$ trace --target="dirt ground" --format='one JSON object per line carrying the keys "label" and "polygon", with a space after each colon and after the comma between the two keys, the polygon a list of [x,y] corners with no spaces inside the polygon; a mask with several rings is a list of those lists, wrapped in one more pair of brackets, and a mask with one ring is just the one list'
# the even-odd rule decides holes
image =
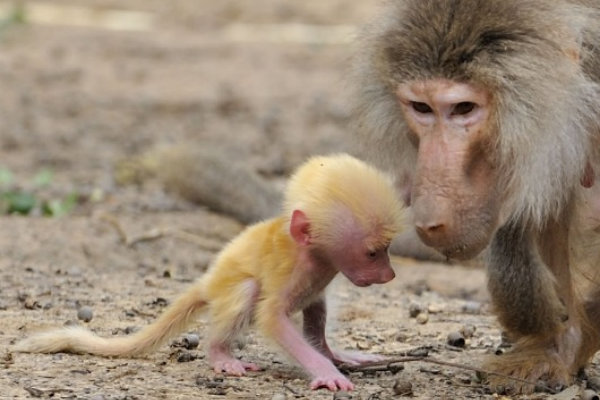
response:
{"label": "dirt ground", "polygon": [[[180,337],[156,353],[140,359],[106,359],[83,355],[38,355],[11,353],[10,344],[40,329],[78,322],[103,335],[122,334],[151,322],[171,300],[204,271],[217,250],[244,227],[240,223],[169,194],[154,181],[119,186],[114,178],[117,163],[162,144],[183,142],[212,147],[277,180],[310,154],[344,149],[348,128],[346,80],[354,28],[374,13],[378,2],[260,0],[256,2],[237,0],[95,0],[77,1],[21,2],[0,2],[0,171],[13,177],[0,183],[0,192],[20,190],[32,192],[38,201],[60,201],[75,193],[79,202],[64,217],[45,218],[37,205],[29,216],[4,215],[0,219],[0,398],[119,399],[333,399],[334,395],[324,390],[309,391],[307,378],[298,367],[252,331],[237,353],[246,360],[256,361],[264,370],[241,378],[218,376],[209,369],[203,349],[183,349]],[[359,289],[338,278],[328,292],[332,305],[329,338],[336,347],[379,353],[393,357],[427,353],[436,360],[474,367],[497,351],[501,343],[500,329],[490,312],[483,269],[471,266],[434,264],[396,258],[397,279],[383,286]],[[472,369],[413,360],[396,369],[350,373],[357,390],[334,398],[373,399],[403,398],[393,387],[411,382],[413,399],[499,398],[480,383]],[[447,335],[461,331],[467,335],[465,347],[448,346]],[[77,321],[77,309],[88,305],[95,314],[90,322]],[[190,330],[202,339],[209,328],[202,320]],[[41,171],[53,172],[45,186],[35,182]],[[568,394],[553,396],[544,393],[519,398],[576,398]],[[418,319],[408,314],[417,307],[423,311]],[[594,363],[587,373],[599,371]]]}

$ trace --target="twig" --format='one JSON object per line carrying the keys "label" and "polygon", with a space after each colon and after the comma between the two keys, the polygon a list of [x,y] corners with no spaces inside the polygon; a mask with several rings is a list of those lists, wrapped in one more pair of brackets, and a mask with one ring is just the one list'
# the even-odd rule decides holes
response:
{"label": "twig", "polygon": [[130,247],[140,242],[156,240],[164,237],[169,236],[192,243],[206,250],[214,252],[219,250],[223,247],[223,243],[217,240],[211,239],[190,233],[179,229],[169,228],[153,228],[139,235],[130,237],[122,226],[119,220],[115,216],[108,214],[102,214],[99,218],[107,222],[115,228],[121,240],[126,246]]}
{"label": "twig", "polygon": [[136,236],[129,238],[126,242],[127,247],[131,247],[138,243],[146,241],[151,241],[159,239],[165,237],[165,232],[157,228],[155,228]]}
{"label": "twig", "polygon": [[394,370],[398,371],[399,370],[396,364],[401,364],[407,362],[418,361],[422,361],[427,359],[422,356],[416,356],[414,357],[402,357],[381,361],[368,362],[358,365],[349,364],[345,363],[338,365],[338,369],[343,372],[349,373],[354,372],[370,372]]}
{"label": "twig", "polygon": [[381,361],[365,363],[360,365],[341,364],[337,367],[343,372],[354,372],[363,371],[367,372],[376,371],[386,371],[394,369],[394,364],[417,361],[445,366],[467,370],[486,375],[494,375],[509,380],[541,388],[551,394],[555,394],[558,392],[550,387],[539,383],[496,372],[483,369],[464,364],[456,363],[440,360],[426,356],[415,356],[413,357],[399,357]]}
{"label": "twig", "polygon": [[295,396],[297,396],[299,395],[298,391],[297,391],[288,385],[286,384],[284,384],[283,387],[284,388],[290,392]]}
{"label": "twig", "polygon": [[502,378],[537,387],[541,388],[551,394],[555,394],[558,392],[556,390],[548,386],[542,384],[538,382],[534,382],[524,379],[515,377],[497,372],[458,363],[454,363],[436,359],[428,358],[423,361],[432,363],[471,371],[476,372],[480,374],[487,375],[494,375]]}
{"label": "twig", "polygon": [[119,221],[115,216],[108,214],[103,214],[99,216],[99,220],[103,220],[107,222],[114,227],[116,231],[120,238],[123,243],[127,243],[128,239],[127,235],[125,231],[122,227]]}
{"label": "twig", "polygon": [[190,242],[210,251],[216,251],[220,250],[223,246],[222,242],[217,240],[211,239],[190,233],[182,230],[176,229],[166,230],[166,233],[176,238]]}
{"label": "twig", "polygon": [[128,369],[124,371],[107,378],[106,381],[112,382],[120,379],[124,377],[136,375],[138,374],[138,371],[133,369]]}

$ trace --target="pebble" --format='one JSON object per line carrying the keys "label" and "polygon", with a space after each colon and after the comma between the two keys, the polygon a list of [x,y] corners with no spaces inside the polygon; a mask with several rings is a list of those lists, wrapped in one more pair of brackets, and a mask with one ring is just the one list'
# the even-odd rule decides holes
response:
{"label": "pebble", "polygon": [[157,287],[156,283],[153,280],[149,279],[145,279],[144,282],[145,286],[150,287]]}
{"label": "pebble", "polygon": [[482,306],[481,303],[474,301],[471,301],[467,302],[463,305],[462,310],[464,313],[471,314],[480,314]]}
{"label": "pebble", "polygon": [[286,400],[287,398],[285,394],[281,393],[276,393],[272,396],[271,400]]}
{"label": "pebble", "polygon": [[395,341],[400,342],[406,342],[409,338],[409,336],[405,333],[401,333],[403,332],[399,333],[395,336]]}
{"label": "pebble", "polygon": [[93,311],[90,307],[84,306],[80,308],[79,308],[77,312],[77,316],[79,320],[83,320],[84,322],[88,322],[92,320],[93,316]]}
{"label": "pebble", "polygon": [[177,362],[181,363],[194,361],[197,357],[194,355],[190,353],[186,352],[183,352],[179,354],[177,358]]}
{"label": "pebble", "polygon": [[41,308],[41,306],[38,302],[37,300],[31,298],[27,298],[23,303],[24,308],[27,309],[32,310]]}
{"label": "pebble", "polygon": [[465,326],[461,327],[460,332],[464,337],[465,338],[472,338],[476,330],[476,327],[473,325],[463,325]]}
{"label": "pebble", "polygon": [[126,334],[129,335],[129,334],[137,332],[139,329],[139,327],[135,326],[128,326],[122,331]]}
{"label": "pebble", "polygon": [[427,309],[430,314],[435,314],[443,312],[443,306],[435,304],[431,304]]}
{"label": "pebble", "polygon": [[421,324],[425,324],[427,323],[429,319],[429,315],[428,312],[420,312],[416,317],[416,319],[417,323]]}
{"label": "pebble", "polygon": [[336,400],[350,400],[353,398],[351,394],[349,392],[343,391],[338,391],[333,395],[333,399]]}
{"label": "pebble", "polygon": [[454,331],[456,332],[450,332],[447,337],[447,344],[451,346],[463,348],[465,345],[465,339],[462,333],[458,332]]}
{"label": "pebble", "polygon": [[393,391],[395,395],[402,396],[411,396],[413,395],[413,391],[412,384],[410,381],[402,379],[397,379],[394,384],[393,387]]}
{"label": "pebble", "polygon": [[372,346],[369,342],[365,341],[357,341],[356,344],[356,348],[359,350],[369,350],[373,347]]}
{"label": "pebble", "polygon": [[183,338],[182,342],[184,347],[189,350],[190,349],[194,349],[198,347],[200,341],[199,336],[200,335],[194,334],[188,334]]}
{"label": "pebble", "polygon": [[466,374],[458,374],[455,379],[457,380],[461,383],[467,385],[471,384],[472,380],[471,376],[470,376]]}
{"label": "pebble", "polygon": [[409,308],[409,314],[410,318],[414,318],[418,316],[423,310],[423,308],[420,304],[416,303],[412,302],[414,303],[410,303]]}

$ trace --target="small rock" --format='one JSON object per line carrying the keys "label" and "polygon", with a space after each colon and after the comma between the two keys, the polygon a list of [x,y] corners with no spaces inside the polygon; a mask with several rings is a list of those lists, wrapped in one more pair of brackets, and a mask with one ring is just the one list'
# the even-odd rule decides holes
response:
{"label": "small rock", "polygon": [[43,390],[33,387],[24,387],[24,389],[33,397],[37,397],[35,398],[42,397],[43,397],[45,392]]}
{"label": "small rock", "polygon": [[83,320],[84,322],[88,322],[92,320],[93,316],[93,311],[90,307],[84,306],[80,308],[79,308],[77,312],[77,316],[79,320]]}
{"label": "small rock", "polygon": [[481,303],[474,301],[471,301],[467,302],[463,305],[462,310],[464,313],[471,314],[480,314],[482,306]]}
{"label": "small rock", "polygon": [[196,383],[198,386],[205,387],[209,389],[222,388],[227,388],[227,386],[224,382],[222,377],[216,377],[212,379],[201,376],[196,377]]}
{"label": "small rock", "polygon": [[155,287],[157,286],[155,282],[153,280],[149,279],[145,279],[144,282],[145,286],[150,287]]}
{"label": "small rock", "polygon": [[196,334],[188,334],[182,339],[182,343],[185,348],[189,350],[192,349],[197,348],[200,340],[198,335]]}
{"label": "small rock", "polygon": [[463,325],[465,326],[461,327],[460,332],[464,337],[465,339],[473,337],[474,334],[476,330],[476,327],[473,325]]}
{"label": "small rock", "polygon": [[30,310],[38,309],[42,307],[41,306],[38,302],[38,301],[31,298],[27,298],[23,303],[24,308]]}
{"label": "small rock", "polygon": [[349,392],[343,391],[339,391],[335,393],[334,392],[333,399],[336,400],[350,400],[353,398],[351,394]]}
{"label": "small rock", "polygon": [[394,384],[393,387],[393,391],[395,395],[402,396],[411,396],[413,395],[413,391],[412,384],[410,381],[403,379],[397,379]]}
{"label": "small rock", "polygon": [[432,367],[420,367],[419,370],[420,372],[434,374],[434,375],[438,375],[441,373],[441,369],[440,368]]}
{"label": "small rock", "polygon": [[286,400],[287,398],[285,394],[281,393],[276,393],[272,396],[271,400]]}
{"label": "small rock", "polygon": [[125,334],[129,335],[129,334],[137,332],[140,328],[136,326],[127,326],[123,331]]}
{"label": "small rock", "polygon": [[396,362],[398,363],[392,363],[388,364],[388,368],[389,372],[393,374],[397,374],[399,372],[404,370],[404,363],[400,362]]}
{"label": "small rock", "polygon": [[227,392],[228,393],[226,388],[214,388],[216,389],[209,390],[208,393],[209,395],[216,396],[227,396]]}
{"label": "small rock", "polygon": [[357,340],[355,344],[357,350],[369,350],[372,348],[372,344],[370,342],[363,340]]}
{"label": "small rock", "polygon": [[470,376],[466,374],[459,374],[455,379],[462,384],[468,385],[471,384],[472,380],[471,376]]}
{"label": "small rock", "polygon": [[441,313],[443,310],[443,306],[435,304],[430,304],[427,309],[430,314],[434,314]]}
{"label": "small rock", "polygon": [[145,304],[151,307],[151,308],[158,307],[162,308],[167,306],[169,303],[167,299],[160,297],[158,297],[152,301],[148,303]]}
{"label": "small rock", "polygon": [[196,360],[197,357],[194,355],[190,353],[186,352],[182,352],[178,354],[177,358],[177,362],[183,363],[186,362],[190,362]]}
{"label": "small rock", "polygon": [[106,397],[104,395],[98,394],[100,395],[95,395],[89,398],[89,400],[106,400]]}
{"label": "small rock", "polygon": [[405,333],[401,332],[402,333],[398,333],[395,337],[395,341],[400,342],[405,342],[408,340],[409,336]]}
{"label": "small rock", "polygon": [[460,332],[456,332],[456,331],[448,334],[447,339],[447,344],[451,346],[463,348],[465,345],[465,339],[462,333]]}
{"label": "small rock", "polygon": [[114,335],[120,335],[122,334],[129,335],[129,334],[137,332],[140,328],[135,326],[128,326],[125,328],[116,328],[112,329],[111,334]]}
{"label": "small rock", "polygon": [[416,319],[417,323],[421,324],[425,324],[427,323],[429,319],[429,315],[428,312],[420,312],[416,317]]}
{"label": "small rock", "polygon": [[406,352],[406,356],[413,357],[427,357],[431,348],[430,346],[423,346],[410,350]]}
{"label": "small rock", "polygon": [[410,318],[415,318],[423,311],[423,307],[420,304],[416,303],[411,303],[409,306],[409,314]]}
{"label": "small rock", "polygon": [[72,267],[68,268],[67,274],[73,276],[81,276],[82,274],[82,269],[76,266],[70,266]]}

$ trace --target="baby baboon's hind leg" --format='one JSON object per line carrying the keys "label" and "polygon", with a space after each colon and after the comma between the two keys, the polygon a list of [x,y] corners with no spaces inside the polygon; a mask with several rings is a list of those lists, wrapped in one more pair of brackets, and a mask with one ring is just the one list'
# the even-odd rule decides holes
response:
{"label": "baby baboon's hind leg", "polygon": [[231,344],[250,323],[259,291],[259,285],[255,280],[249,279],[240,283],[233,290],[229,290],[211,302],[210,313],[210,332],[208,348],[208,354],[210,363],[215,372],[238,376],[244,375],[247,370],[256,371],[260,369],[256,364],[242,361],[234,357],[231,352]]}

